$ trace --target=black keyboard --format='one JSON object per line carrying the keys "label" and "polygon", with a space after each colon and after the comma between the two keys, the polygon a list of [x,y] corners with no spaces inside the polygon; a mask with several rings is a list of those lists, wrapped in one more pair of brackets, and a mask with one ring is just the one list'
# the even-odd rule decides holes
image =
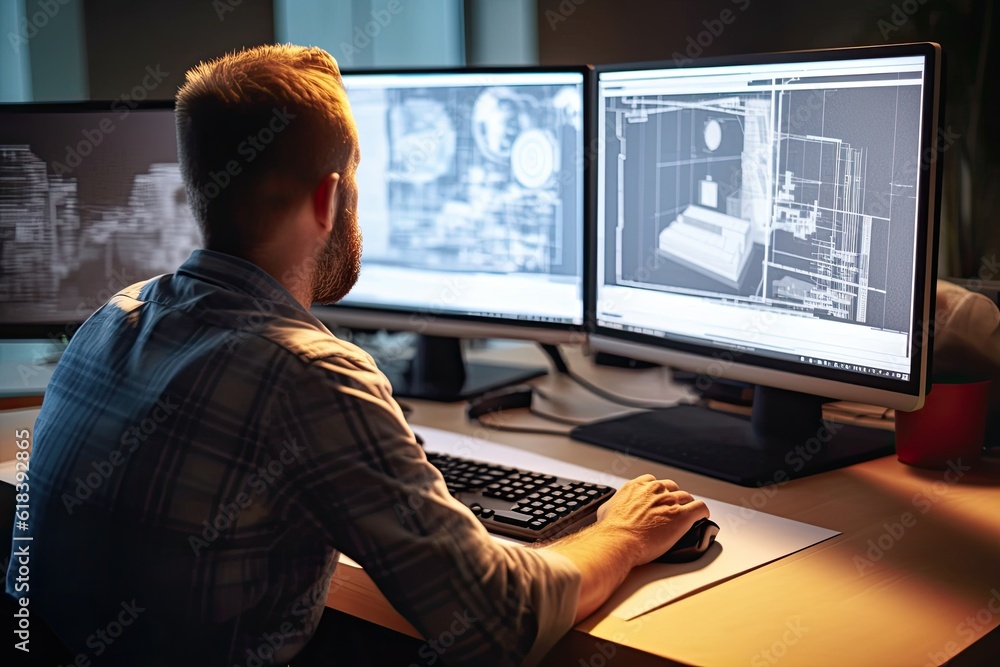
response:
{"label": "black keyboard", "polygon": [[527,541],[544,540],[575,531],[594,521],[597,508],[612,496],[616,489],[608,486],[567,479],[545,474],[443,454],[427,453],[428,461],[441,471],[451,494],[470,508],[490,532]]}

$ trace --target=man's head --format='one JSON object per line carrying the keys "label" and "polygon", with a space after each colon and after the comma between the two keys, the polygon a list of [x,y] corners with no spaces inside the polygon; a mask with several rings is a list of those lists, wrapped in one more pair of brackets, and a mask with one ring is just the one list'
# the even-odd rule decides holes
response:
{"label": "man's head", "polygon": [[177,96],[176,112],[179,155],[189,201],[202,230],[206,248],[250,259],[289,248],[288,242],[295,243],[296,262],[287,270],[299,274],[276,278],[287,284],[289,279],[308,278],[314,301],[330,303],[343,297],[355,283],[360,266],[361,243],[356,221],[357,197],[355,174],[359,157],[356,130],[336,61],[322,49],[270,44],[230,54],[191,69]]}

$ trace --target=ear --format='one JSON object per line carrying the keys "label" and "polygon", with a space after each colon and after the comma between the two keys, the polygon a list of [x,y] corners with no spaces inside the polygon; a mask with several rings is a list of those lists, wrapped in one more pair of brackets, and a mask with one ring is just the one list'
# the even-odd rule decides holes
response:
{"label": "ear", "polygon": [[315,189],[313,195],[313,205],[315,221],[327,232],[331,231],[336,221],[337,213],[339,173],[331,173],[325,177]]}

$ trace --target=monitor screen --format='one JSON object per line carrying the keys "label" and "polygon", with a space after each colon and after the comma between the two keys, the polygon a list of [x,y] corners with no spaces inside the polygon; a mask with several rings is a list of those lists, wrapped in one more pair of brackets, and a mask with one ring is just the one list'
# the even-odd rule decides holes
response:
{"label": "monitor screen", "polygon": [[343,78],[358,129],[361,157],[358,173],[359,221],[364,237],[363,266],[358,284],[340,304],[376,312],[416,315],[427,315],[452,320],[564,327],[583,323],[582,278],[584,211],[584,70],[456,71],[344,74]]}
{"label": "monitor screen", "polygon": [[69,334],[120,289],[156,275],[173,272],[201,242],[200,232],[188,206],[179,168],[172,103],[128,104],[120,101],[112,104],[90,103],[39,105],[0,105],[0,320],[12,331],[34,331],[29,335]]}
{"label": "monitor screen", "polygon": [[921,327],[926,326],[926,281],[930,272],[929,236],[934,228],[931,152],[934,60],[929,54],[911,49],[878,56],[836,52],[771,55],[754,64],[724,64],[670,69],[659,65],[598,71],[598,138],[604,152],[598,163],[596,203],[596,290],[592,307],[597,331],[606,337],[673,349],[727,362],[716,374],[729,375],[730,362],[910,394],[919,393]]}

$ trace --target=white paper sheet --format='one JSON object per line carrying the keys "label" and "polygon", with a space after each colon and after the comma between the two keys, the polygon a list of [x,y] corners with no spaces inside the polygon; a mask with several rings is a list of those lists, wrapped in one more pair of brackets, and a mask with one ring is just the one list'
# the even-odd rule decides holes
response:
{"label": "white paper sheet", "polygon": [[[748,508],[700,497],[708,504],[713,520],[721,526],[717,541],[708,552],[696,561],[684,564],[650,564],[635,569],[606,604],[614,616],[629,620],[762,565],[784,557],[835,536],[839,532],[767,514]],[[424,438],[426,451],[449,454],[552,474],[578,480],[618,487],[626,481],[608,471],[600,471],[465,435],[414,424],[413,429]]]}

